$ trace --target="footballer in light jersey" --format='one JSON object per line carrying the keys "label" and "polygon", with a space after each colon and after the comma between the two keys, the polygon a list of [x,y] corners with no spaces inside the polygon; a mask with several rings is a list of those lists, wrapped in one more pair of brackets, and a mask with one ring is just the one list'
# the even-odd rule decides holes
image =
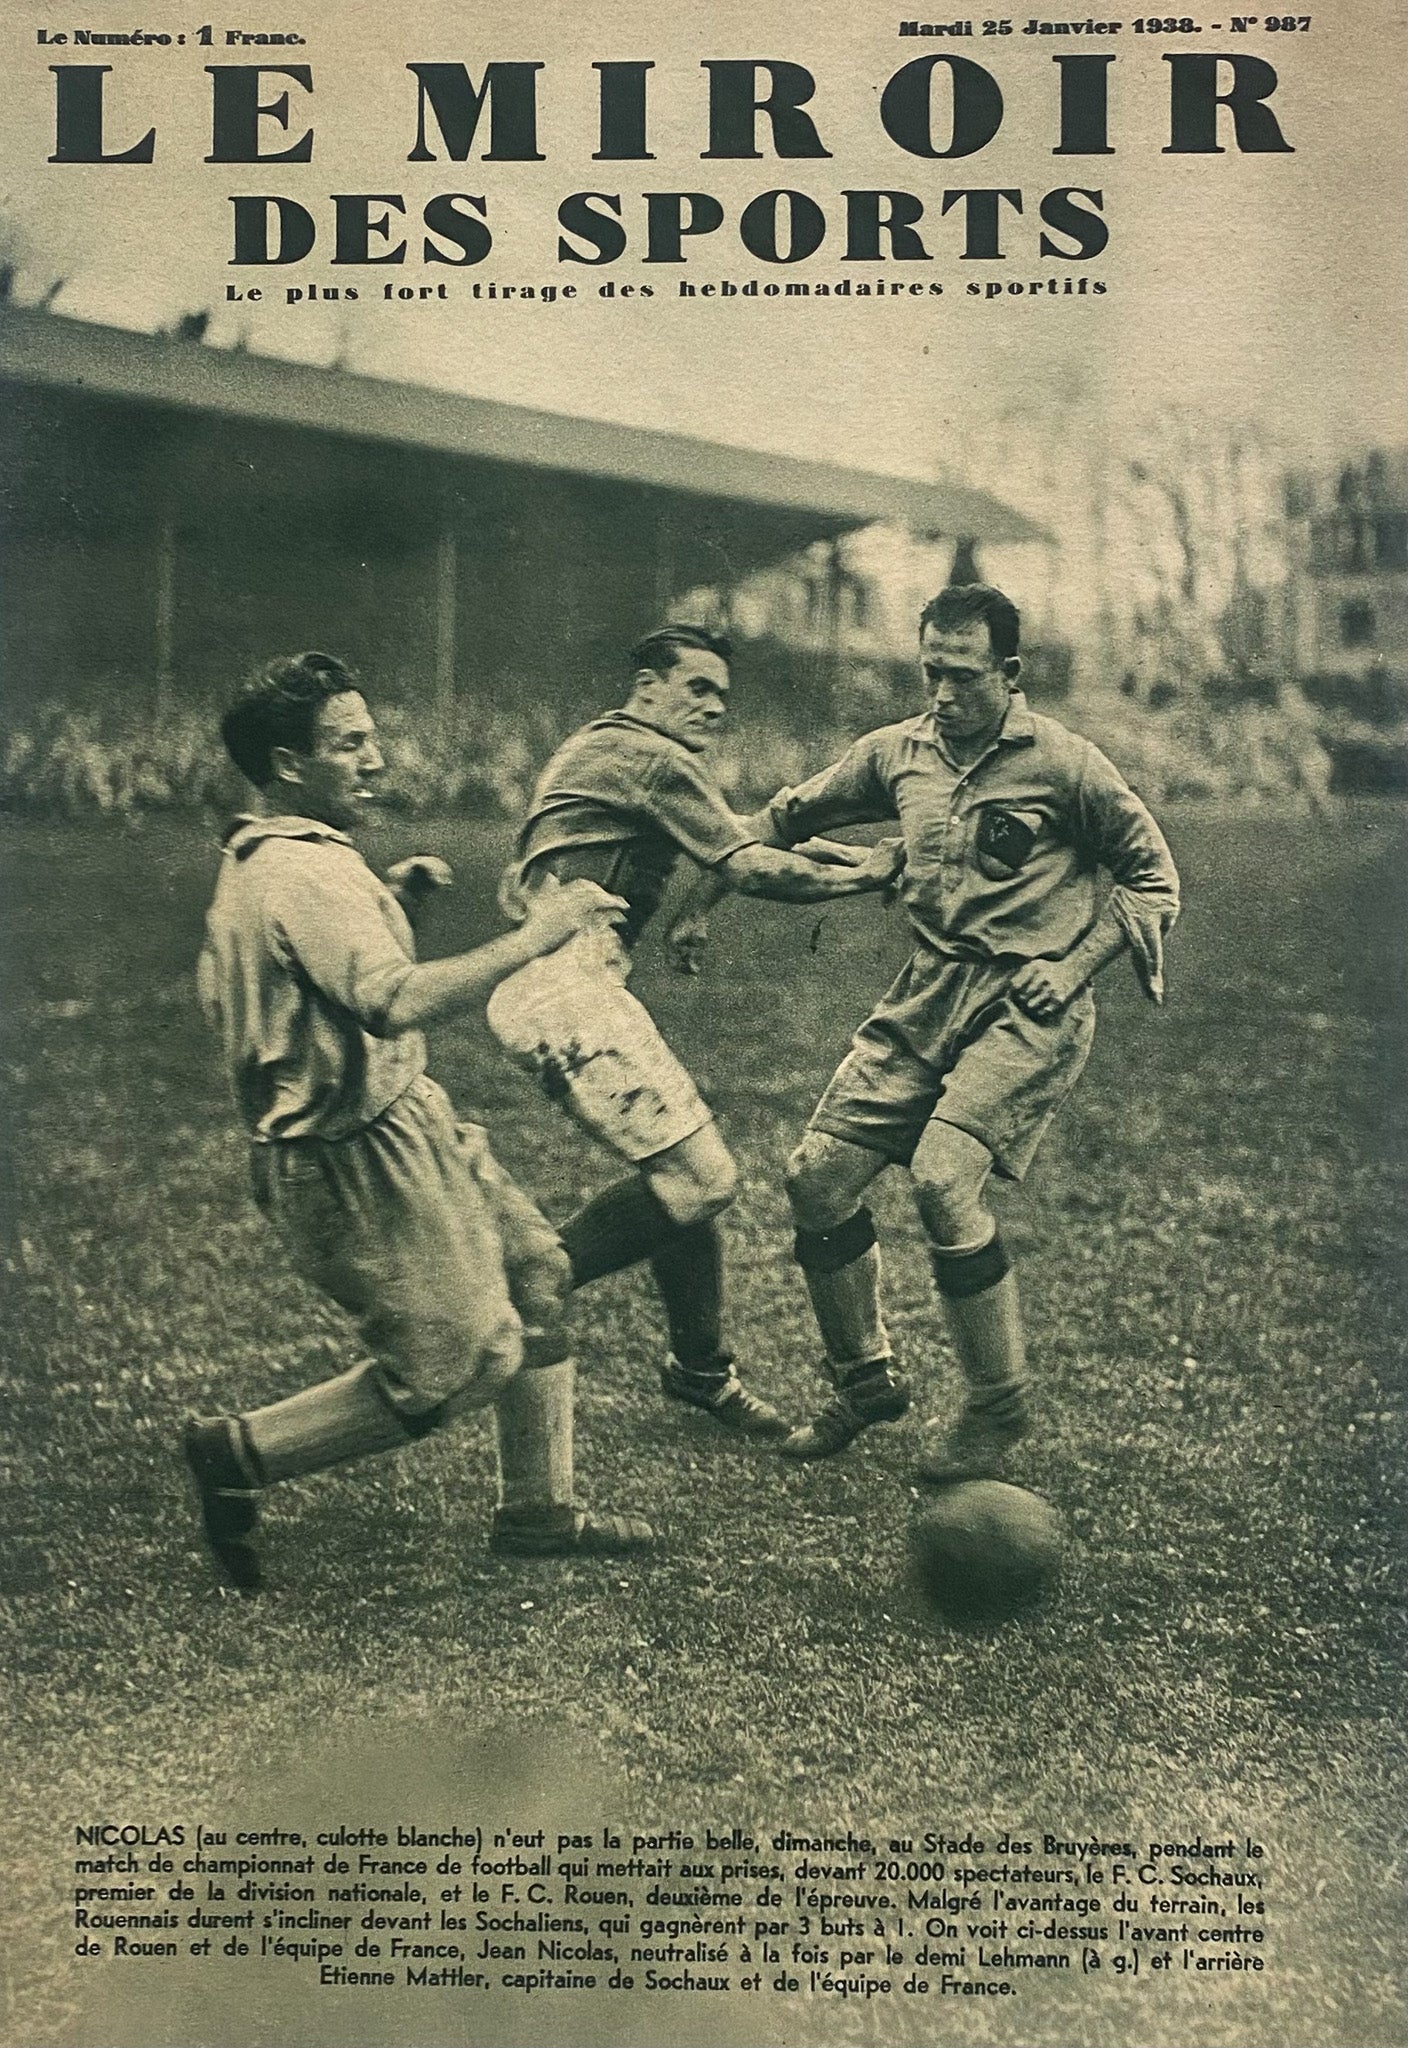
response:
{"label": "footballer in light jersey", "polygon": [[[918,716],[864,735],[830,768],[777,796],[752,822],[764,842],[780,846],[847,826],[898,821],[907,855],[900,891],[915,946],[909,962],[864,1022],[819,1103],[788,1171],[797,1253],[825,1347],[834,1396],[779,1448],[798,1461],[834,1456],[867,1427],[900,1419],[911,1401],[881,1314],[879,1249],[865,1191],[889,1165],[907,1167],[966,1390],[966,1402],[944,1446],[921,1464],[917,1477],[934,1485],[993,1475],[1028,1426],[1025,1349],[1015,1274],[985,1196],[991,1175],[1019,1182],[1088,1057],[1096,1021],[1091,983],[1103,966],[1128,951],[1148,996],[1163,999],[1162,942],[1179,909],[1178,876],[1160,828],[1114,766],[1090,742],[1029,708],[1019,687],[1019,613],[1002,591],[977,583],[946,587],[921,612],[919,655],[928,708]],[[697,959],[712,885],[704,877],[678,915],[671,936]]]}
{"label": "footballer in light jersey", "polygon": [[379,880],[354,842],[373,811],[384,763],[372,714],[352,672],[333,656],[313,651],[273,661],[228,710],[221,729],[231,758],[264,798],[262,814],[238,818],[227,833],[199,971],[203,1004],[219,1032],[232,1093],[250,1140],[254,1195],[301,1274],[350,1314],[365,1355],[342,1373],[240,1413],[191,1418],[184,1444],[212,1557],[223,1576],[248,1594],[264,1579],[255,1530],[263,1488],[410,1443],[479,1407],[495,1409],[501,1487],[489,1547],[512,1557],[565,1557],[636,1550],[653,1540],[638,1517],[592,1515],[576,1501],[572,1475],[573,1361],[563,1306],[570,1270],[555,1231],[493,1158],[483,1128],[461,1120],[428,1072],[424,1026],[478,1005],[501,977],[572,938],[594,915],[618,906],[585,880],[542,899],[518,929],[465,954],[419,963],[412,928],[417,910],[451,876],[442,861],[418,856]]}

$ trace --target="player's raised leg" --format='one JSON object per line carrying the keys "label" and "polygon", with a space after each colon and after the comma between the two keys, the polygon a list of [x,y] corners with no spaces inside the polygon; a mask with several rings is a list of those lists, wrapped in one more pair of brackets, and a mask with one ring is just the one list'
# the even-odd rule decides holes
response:
{"label": "player's raised leg", "polygon": [[[502,1555],[534,1557],[616,1554],[649,1546],[654,1532],[638,1517],[591,1513],[575,1498],[573,1433],[575,1365],[561,1327],[516,1338],[511,1353],[485,1365],[458,1395],[442,1401],[427,1401],[394,1369],[373,1361],[248,1415],[194,1419],[186,1426],[185,1453],[197,1487],[207,1541],[222,1574],[244,1593],[257,1592],[264,1576],[255,1541],[259,1495],[270,1485],[368,1455],[399,1448],[473,1408],[494,1403],[499,1486],[489,1548]],[[504,1376],[505,1368],[521,1353],[523,1362]]]}
{"label": "player's raised leg", "polygon": [[786,1436],[788,1425],[770,1405],[748,1392],[737,1376],[723,1333],[723,1249],[716,1219],[734,1198],[738,1172],[705,1101],[648,1013],[623,983],[624,957],[610,933],[568,950],[567,958],[518,974],[499,988],[488,1007],[488,1022],[502,1045],[587,1132],[634,1168],[570,1217],[561,1230],[575,1288],[648,1261],[665,1310],[671,1348],[661,1375],[666,1396],[699,1408],[736,1433],[768,1439]]}
{"label": "player's raised leg", "polygon": [[735,1433],[772,1441],[786,1436],[790,1426],[773,1406],[755,1396],[739,1379],[723,1336],[723,1248],[716,1216],[734,1200],[738,1169],[712,1120],[684,1142],[644,1162],[643,1169],[652,1195],[676,1227],[651,1255],[651,1270],[667,1314],[671,1350],[660,1376],[665,1396],[703,1410]]}
{"label": "player's raised leg", "polygon": [[[439,1427],[446,1418],[446,1403],[424,1394],[392,1364],[371,1358],[334,1377],[256,1410],[224,1416],[191,1418],[186,1425],[183,1449],[198,1495],[206,1541],[222,1574],[244,1593],[258,1591],[264,1575],[255,1542],[259,1497],[267,1487],[370,1455],[397,1449]],[[492,1398],[516,1371],[521,1346],[515,1321],[505,1332],[506,1348],[479,1379],[477,1406]]]}
{"label": "player's raised leg", "polygon": [[1017,1281],[984,1194],[995,1161],[987,1146],[969,1133],[936,1117],[927,1127],[911,1163],[918,1209],[929,1241],[931,1266],[967,1386],[965,1407],[941,1451],[920,1464],[918,1476],[932,1485],[997,1475],[1007,1451],[1025,1434],[1028,1426],[1026,1355]]}
{"label": "player's raised leg", "polygon": [[781,1456],[801,1461],[828,1457],[845,1448],[863,1429],[900,1418],[910,1406],[908,1384],[896,1368],[880,1304],[881,1262],[873,1218],[861,1197],[874,1179],[890,1162],[885,1154],[811,1128],[789,1163],[787,1186],[796,1226],[795,1249],[826,1351],[827,1370],[836,1393],[811,1422],[792,1432],[780,1448]]}
{"label": "player's raised leg", "polygon": [[422,1400],[399,1376],[376,1361],[365,1361],[344,1373],[263,1408],[229,1416],[192,1418],[186,1424],[183,1449],[197,1491],[206,1540],[220,1572],[243,1593],[258,1591],[264,1577],[255,1539],[260,1493],[283,1479],[302,1477],[364,1456],[399,1448],[436,1426],[438,1404]]}
{"label": "player's raised leg", "polygon": [[577,1286],[648,1259],[666,1314],[671,1348],[660,1377],[666,1396],[702,1410],[734,1432],[767,1440],[786,1436],[789,1425],[770,1404],[753,1395],[739,1379],[723,1335],[723,1248],[716,1218],[734,1200],[737,1168],[711,1117],[692,1133],[666,1149],[639,1160],[639,1171],[605,1189],[565,1224],[562,1235]]}
{"label": "player's raised leg", "polygon": [[631,1517],[591,1515],[576,1502],[573,1481],[573,1359],[563,1309],[571,1268],[553,1229],[496,1163],[479,1126],[456,1123],[441,1091],[424,1078],[375,1124],[310,1161],[271,1151],[262,1189],[264,1206],[303,1274],[353,1316],[370,1357],[346,1373],[241,1415],[196,1420],[187,1428],[186,1449],[211,1550],[224,1575],[246,1593],[262,1579],[254,1539],[258,1493],[266,1487],[414,1441],[478,1408],[496,1406],[500,1486],[490,1548],[516,1556],[564,1556],[636,1549],[650,1540],[649,1526]]}

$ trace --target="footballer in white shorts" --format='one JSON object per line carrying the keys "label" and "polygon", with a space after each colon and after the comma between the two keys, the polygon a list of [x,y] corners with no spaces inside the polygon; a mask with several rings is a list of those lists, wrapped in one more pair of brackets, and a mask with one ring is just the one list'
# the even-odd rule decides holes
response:
{"label": "footballer in white shorts", "polygon": [[488,1024],[501,1046],[520,1064],[535,1072],[550,1099],[562,1103],[589,1133],[633,1164],[643,1162],[689,1139],[711,1121],[711,1113],[688,1072],[667,1045],[650,1014],[626,985],[630,957],[613,929],[582,934],[548,958],[531,963],[500,985],[488,1005]]}
{"label": "footballer in white shorts", "polygon": [[789,1433],[785,1420],[738,1381],[722,1332],[722,1252],[716,1217],[732,1200],[737,1172],[698,1089],[626,984],[631,947],[661,902],[678,857],[684,853],[728,889],[806,903],[883,887],[895,870],[879,855],[824,865],[799,852],[762,846],[757,828],[733,812],[701,758],[727,709],[730,643],[705,627],[674,625],[651,634],[634,648],[632,688],[625,706],[580,728],[552,757],[537,785],[507,888],[523,904],[540,890],[587,877],[618,900],[617,922],[592,929],[501,983],[487,1009],[490,1028],[511,1057],[538,1076],[548,1096],[634,1169],[568,1220],[562,1231],[576,1286],[648,1259],[666,1311],[671,1343],[661,1382],[667,1395],[705,1410],[739,1434],[779,1440]]}

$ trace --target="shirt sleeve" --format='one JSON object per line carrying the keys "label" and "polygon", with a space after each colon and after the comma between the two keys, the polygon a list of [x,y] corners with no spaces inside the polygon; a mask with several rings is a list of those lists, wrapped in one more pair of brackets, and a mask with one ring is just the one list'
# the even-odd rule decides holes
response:
{"label": "shirt sleeve", "polygon": [[745,846],[757,843],[757,832],[728,805],[715,782],[684,753],[658,756],[643,792],[643,805],[652,819],[690,858],[703,866],[715,866]]}
{"label": "shirt sleeve", "polygon": [[1076,796],[1077,828],[1082,846],[1111,877],[1113,885],[1108,906],[1126,936],[1144,992],[1158,1004],[1164,999],[1163,942],[1180,912],[1180,881],[1165,837],[1150,812],[1113,765],[1094,745],[1088,745]]}
{"label": "shirt sleeve", "polygon": [[416,964],[413,955],[391,927],[380,900],[379,886],[368,870],[365,878],[341,874],[338,863],[318,856],[300,862],[296,873],[285,870],[273,881],[266,899],[266,913],[273,943],[322,995],[348,1012],[373,1036],[385,1035],[385,1013]]}
{"label": "shirt sleeve", "polygon": [[838,761],[800,785],[779,791],[766,809],[775,835],[785,847],[844,826],[894,819],[898,814],[889,788],[880,772],[873,736],[866,736],[854,743]]}

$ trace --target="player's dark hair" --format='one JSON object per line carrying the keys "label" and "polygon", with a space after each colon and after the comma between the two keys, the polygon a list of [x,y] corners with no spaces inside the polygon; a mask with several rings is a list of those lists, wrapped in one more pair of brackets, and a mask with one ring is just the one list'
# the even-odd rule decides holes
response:
{"label": "player's dark hair", "polygon": [[228,754],[244,776],[258,788],[265,789],[273,777],[272,755],[275,748],[284,747],[305,755],[312,752],[320,707],[329,699],[360,688],[355,673],[338,658],[315,650],[272,660],[249,682],[221,719],[221,733]]}
{"label": "player's dark hair", "polygon": [[927,603],[920,614],[919,635],[931,624],[940,631],[963,626],[981,620],[987,623],[992,654],[999,662],[1016,655],[1020,645],[1020,620],[1018,610],[1011,600],[996,587],[980,583],[948,585]]}
{"label": "player's dark hair", "polygon": [[663,676],[668,674],[678,663],[686,650],[707,651],[727,662],[731,661],[733,652],[732,642],[727,634],[699,624],[672,623],[653,630],[631,648],[629,658],[633,669],[648,668]]}

